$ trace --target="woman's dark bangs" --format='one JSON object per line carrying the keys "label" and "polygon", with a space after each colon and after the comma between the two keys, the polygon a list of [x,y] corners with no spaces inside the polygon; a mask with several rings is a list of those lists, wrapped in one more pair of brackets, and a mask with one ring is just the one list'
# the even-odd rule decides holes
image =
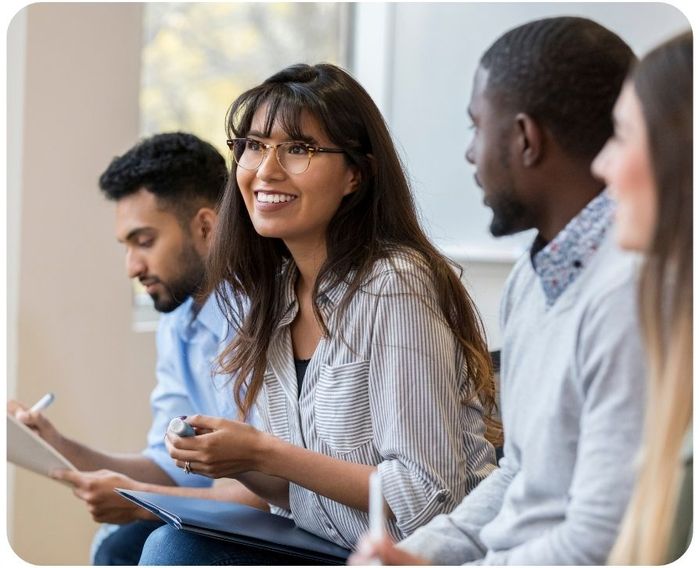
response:
{"label": "woman's dark bangs", "polygon": [[326,126],[319,115],[316,102],[302,92],[286,85],[276,85],[272,88],[255,90],[241,96],[229,110],[228,125],[235,137],[245,137],[249,134],[254,116],[258,109],[266,106],[266,114],[261,134],[266,137],[270,137],[274,125],[278,124],[290,139],[311,142],[311,137],[301,128],[304,110],[318,120],[322,129],[326,131]]}
{"label": "woman's dark bangs", "polygon": [[302,120],[304,111],[310,112],[313,116],[315,104],[306,97],[302,96],[297,90],[293,89],[288,85],[280,85],[272,94],[268,102],[268,113],[265,120],[266,136],[269,136],[274,124],[278,123],[281,128],[287,135],[291,139],[303,141],[311,141],[310,136],[302,129]]}

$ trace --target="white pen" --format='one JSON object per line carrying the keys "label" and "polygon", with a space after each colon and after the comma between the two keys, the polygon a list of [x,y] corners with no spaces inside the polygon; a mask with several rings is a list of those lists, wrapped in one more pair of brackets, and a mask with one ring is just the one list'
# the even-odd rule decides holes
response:
{"label": "white pen", "polygon": [[28,410],[31,412],[37,412],[45,410],[49,406],[53,403],[55,397],[53,393],[47,393]]}
{"label": "white pen", "polygon": [[370,475],[369,486],[370,491],[369,508],[369,529],[370,535],[373,540],[379,541],[384,537],[385,530],[384,500],[382,496],[380,474],[376,471]]}
{"label": "white pen", "polygon": [[[381,481],[378,471],[374,471],[370,476],[369,481],[369,533],[371,540],[377,543],[381,541],[385,533],[385,526],[384,501],[381,489]],[[373,558],[367,564],[377,566],[383,564],[379,558]]]}

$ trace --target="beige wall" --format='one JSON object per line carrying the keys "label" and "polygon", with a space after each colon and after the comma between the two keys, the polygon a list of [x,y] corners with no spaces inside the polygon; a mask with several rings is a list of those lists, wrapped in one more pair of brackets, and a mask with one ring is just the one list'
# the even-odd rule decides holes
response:
{"label": "beige wall", "polygon": [[[97,190],[97,179],[112,157],[129,147],[138,135],[138,97],[141,33],[141,4],[34,4],[25,9],[26,46],[8,45],[8,58],[25,56],[23,105],[8,100],[9,108],[23,108],[19,184],[21,209],[8,211],[10,218],[19,215],[17,258],[8,272],[17,284],[17,326],[8,330],[16,345],[16,382],[9,381],[10,395],[31,403],[48,391],[56,392],[57,401],[46,413],[65,434],[103,449],[120,451],[141,450],[149,422],[148,395],[153,385],[154,335],[132,332],[130,285],[124,274],[122,253],[113,236],[113,208]],[[90,539],[96,527],[83,506],[65,486],[18,469],[8,489],[8,530],[13,549],[22,558],[35,564],[87,564]]]}

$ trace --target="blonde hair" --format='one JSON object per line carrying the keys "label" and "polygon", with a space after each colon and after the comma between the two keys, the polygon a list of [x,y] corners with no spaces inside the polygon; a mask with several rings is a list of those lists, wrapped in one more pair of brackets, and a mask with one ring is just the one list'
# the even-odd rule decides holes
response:
{"label": "blonde hair", "polygon": [[628,565],[659,565],[676,559],[668,557],[668,553],[671,531],[676,512],[682,469],[679,465],[682,444],[692,419],[692,309],[677,322],[669,338],[670,347],[664,357],[657,349],[649,352],[651,378],[648,395],[648,412],[645,427],[641,468],[636,487],[621,528],[620,534],[609,558],[609,564]]}
{"label": "blonde hair", "polygon": [[669,547],[677,508],[682,469],[680,462],[681,449],[692,420],[692,321],[693,313],[692,164],[692,35],[686,33],[653,50],[633,72],[634,88],[640,100],[649,135],[651,158],[656,186],[657,226],[640,279],[640,311],[649,365],[648,399],[639,477],[616,543],[608,563],[657,565],[675,560],[677,556],[669,556]]}

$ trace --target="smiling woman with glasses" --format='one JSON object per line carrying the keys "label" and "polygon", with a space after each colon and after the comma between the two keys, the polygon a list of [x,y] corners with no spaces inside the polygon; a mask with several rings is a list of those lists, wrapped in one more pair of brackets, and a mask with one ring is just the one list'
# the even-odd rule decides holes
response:
{"label": "smiling woman with glasses", "polygon": [[[496,467],[492,441],[499,439],[499,425],[490,418],[495,406],[492,370],[480,319],[455,269],[431,244],[419,224],[410,188],[383,118],[367,93],[349,74],[337,67],[325,64],[290,66],[239,97],[228,110],[227,127],[234,160],[209,261],[209,285],[227,309],[237,333],[221,357],[221,369],[234,379],[232,393],[247,392],[236,399],[243,418],[256,406],[262,418],[262,431],[241,422],[209,417],[191,417],[188,421],[203,434],[187,439],[169,435],[168,447],[177,465],[208,477],[235,477],[271,504],[274,512],[292,517],[298,526],[349,549],[368,528],[369,475],[378,470],[388,518],[387,531],[395,538],[406,536],[438,514],[448,512]],[[141,563],[172,564],[293,564],[294,559],[163,528],[151,535]],[[237,303],[228,290],[246,298],[247,310],[238,318]]]}

